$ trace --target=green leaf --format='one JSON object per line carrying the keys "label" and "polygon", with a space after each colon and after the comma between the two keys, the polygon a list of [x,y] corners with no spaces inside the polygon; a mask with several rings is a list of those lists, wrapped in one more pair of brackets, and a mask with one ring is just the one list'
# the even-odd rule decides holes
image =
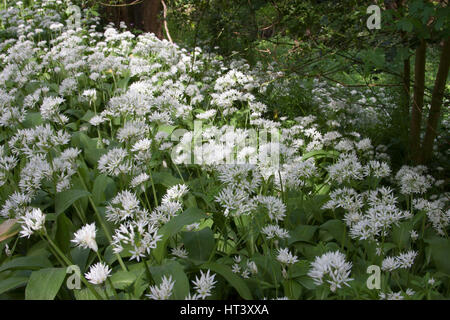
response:
{"label": "green leaf", "polygon": [[106,175],[102,174],[101,175],[97,176],[94,182],[94,184],[92,190],[92,198],[95,204],[100,204],[105,201],[106,201],[106,196],[105,196],[107,188],[112,184],[113,186],[115,181]]}
{"label": "green leaf", "polygon": [[72,239],[75,229],[70,219],[68,219],[64,213],[62,213],[58,216],[57,221],[56,242],[63,252],[67,253],[70,249],[70,242]]}
{"label": "green leaf", "polygon": [[9,277],[0,281],[0,294],[2,294],[10,290],[26,285],[28,281],[28,277],[22,276],[17,276],[13,277]]}
{"label": "green leaf", "polygon": [[41,112],[30,112],[29,114],[28,112],[23,123],[23,126],[26,128],[31,128],[39,125],[42,124],[42,117],[40,113]]}
{"label": "green leaf", "polygon": [[189,254],[189,258],[200,261],[206,261],[208,260],[215,245],[214,235],[211,229],[208,227],[199,231],[193,232],[183,232],[182,235],[183,243]]}
{"label": "green leaf", "polygon": [[410,234],[411,229],[412,231],[412,226],[410,221],[406,221],[401,223],[397,226],[394,226],[392,230],[392,239],[399,249],[405,249],[409,247],[410,239],[411,239]]}
{"label": "green leaf", "polygon": [[285,296],[286,296],[291,300],[295,300],[299,299],[302,292],[302,286],[297,281],[290,279],[288,280],[284,280],[283,283],[284,290]]}
{"label": "green leaf", "polygon": [[127,271],[118,271],[111,276],[111,280],[113,284],[114,288],[122,290],[125,289],[133,284],[137,277],[135,273]]}
{"label": "green leaf", "polygon": [[223,265],[216,263],[206,263],[201,266],[202,269],[208,269],[220,275],[232,286],[233,286],[242,298],[248,300],[252,300],[252,295],[248,287],[242,278],[233,273],[229,267],[225,265]]}
{"label": "green leaf", "polygon": [[68,208],[77,200],[87,196],[91,194],[87,191],[83,190],[67,190],[56,194],[55,199],[55,210],[56,214],[59,214],[63,212]]}
{"label": "green leaf", "polygon": [[336,219],[334,219],[326,222],[319,227],[322,229],[328,231],[339,244],[345,243],[344,244],[344,245],[350,248],[352,248],[352,244],[346,236],[346,227],[344,223],[340,220]]}
{"label": "green leaf", "polygon": [[315,233],[318,227],[317,226],[303,225],[299,225],[292,231],[290,231],[290,236],[288,239],[288,245],[292,245],[291,244],[299,241],[310,242],[314,236]]}
{"label": "green leaf", "polygon": [[150,271],[157,285],[161,283],[163,275],[167,277],[172,276],[172,278],[175,282],[173,292],[171,299],[179,300],[183,300],[189,293],[190,288],[189,285],[189,280],[187,277],[181,264],[176,261],[169,261],[168,263],[158,266],[150,267]]}
{"label": "green leaf", "polygon": [[160,184],[166,187],[171,187],[178,184],[182,183],[181,179],[175,177],[171,174],[168,172],[165,171],[161,172],[156,172],[152,173],[152,177],[154,184]]}
{"label": "green leaf", "polygon": [[72,258],[73,263],[77,265],[80,269],[81,272],[85,272],[84,271],[86,267],[86,263],[90,252],[90,249],[84,248],[77,246],[70,251],[70,254]]}
{"label": "green leaf", "polygon": [[431,251],[431,255],[432,259],[436,266],[438,270],[450,276],[450,261],[449,257],[450,249],[450,240],[448,239],[436,237],[429,239],[424,239],[425,242],[430,244]]}
{"label": "green leaf", "polygon": [[185,226],[196,222],[201,219],[206,217],[201,209],[197,208],[189,208],[173,218],[161,228],[160,228],[158,233],[163,236],[159,242],[158,241],[157,247],[152,251],[153,255],[158,262],[161,263],[166,249],[166,244],[169,238],[177,233]]}
{"label": "green leaf", "polygon": [[333,159],[338,157],[339,156],[339,152],[334,150],[329,151],[323,150],[315,150],[305,154],[302,156],[302,160],[306,160],[312,157],[317,158],[315,159],[325,158],[329,158]]}
{"label": "green leaf", "polygon": [[32,273],[25,290],[25,300],[53,300],[56,296],[60,288],[64,281],[66,273],[66,268],[49,268],[36,271]]}
{"label": "green leaf", "polygon": [[0,266],[0,272],[11,269],[18,270],[16,269],[25,270],[36,270],[44,267],[51,267],[52,265],[48,258],[42,255],[31,256],[21,257],[15,258],[7,262]]}
{"label": "green leaf", "polygon": [[[73,291],[76,299],[79,300],[98,300],[96,296],[87,288],[86,288],[79,290],[75,290]],[[99,290],[98,290],[94,287],[95,290],[99,292],[100,295],[104,295],[104,293]]]}

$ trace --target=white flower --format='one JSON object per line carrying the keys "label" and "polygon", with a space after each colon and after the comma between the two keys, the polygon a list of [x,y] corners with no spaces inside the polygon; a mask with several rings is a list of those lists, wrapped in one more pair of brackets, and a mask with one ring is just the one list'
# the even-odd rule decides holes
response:
{"label": "white flower", "polygon": [[85,277],[90,283],[95,284],[100,284],[104,282],[107,278],[111,272],[111,269],[105,263],[99,262],[98,263],[90,267],[89,273],[85,273]]}
{"label": "white flower", "polygon": [[399,264],[399,268],[407,269],[411,267],[413,265],[414,261],[418,254],[416,251],[411,250],[407,252],[399,254],[396,258]]}
{"label": "white flower", "polygon": [[100,172],[108,174],[114,176],[118,176],[122,173],[125,174],[129,173],[132,169],[131,161],[127,159],[128,155],[127,150],[120,148],[114,148],[109,150],[107,154],[102,155],[98,162],[98,168]]}
{"label": "white flower", "polygon": [[406,291],[406,293],[408,296],[412,296],[415,295],[416,292],[410,288],[409,287]]}
{"label": "white flower", "polygon": [[89,121],[90,124],[94,126],[97,126],[102,123],[106,121],[106,119],[100,115],[96,115],[92,117]]}
{"label": "white flower", "polygon": [[399,268],[402,269],[406,269],[410,268],[413,264],[414,260],[418,253],[412,250],[411,250],[407,252],[399,254],[398,256],[392,257],[387,257],[383,260],[382,265],[382,270],[387,271],[391,271],[395,270]]}
{"label": "white flower", "polygon": [[311,265],[311,269],[308,273],[309,276],[314,279],[314,282],[318,285],[322,285],[325,279],[330,285],[330,289],[333,293],[337,288],[341,288],[342,284],[349,286],[348,282],[354,279],[349,277],[350,275],[352,264],[351,262],[346,262],[345,255],[337,251],[334,252],[328,252],[320,256],[316,257],[315,261]]}
{"label": "white flower", "polygon": [[145,295],[151,299],[156,300],[168,300],[171,295],[172,295],[172,291],[176,280],[172,281],[172,276],[167,277],[163,275],[162,280],[162,281],[159,287],[155,285],[156,286],[150,286],[150,290],[151,292],[152,293]]}
{"label": "white flower", "polygon": [[172,254],[173,255],[178,257],[184,259],[188,257],[188,253],[186,249],[182,248],[182,245],[180,245],[176,248],[172,248],[171,252]]}
{"label": "white flower", "polygon": [[209,270],[205,273],[204,274],[202,270],[200,271],[201,275],[199,279],[197,275],[195,281],[191,282],[195,285],[194,288],[196,289],[198,296],[204,299],[207,297],[211,296],[211,291],[214,287],[214,286],[216,282],[215,280],[214,282],[215,274],[210,275],[210,270]]}
{"label": "white flower", "polygon": [[298,257],[290,253],[288,248],[283,248],[285,249],[279,249],[278,252],[277,259],[280,263],[288,265],[291,264],[296,264],[294,263],[298,262]]}
{"label": "white flower", "polygon": [[399,264],[395,257],[386,257],[382,262],[382,270],[385,271],[391,271],[396,270],[399,266]]}
{"label": "white flower", "polygon": [[71,241],[80,246],[84,248],[89,248],[93,250],[95,252],[97,252],[98,248],[96,241],[96,228],[95,223],[91,223],[93,224],[88,224],[83,227],[76,232],[75,234],[75,238]]}
{"label": "white flower", "polygon": [[45,225],[45,216],[40,208],[33,208],[32,210],[28,210],[24,216],[19,217],[19,223],[22,224],[22,229],[20,232],[20,237],[29,237],[36,231],[40,231],[44,229]]}
{"label": "white flower", "polygon": [[175,201],[180,201],[183,196],[187,193],[189,189],[187,185],[183,184],[179,184],[174,186],[167,190],[166,194],[163,198],[162,201],[163,204],[168,202]]}
{"label": "white flower", "polygon": [[267,239],[279,238],[284,239],[282,238],[287,238],[290,236],[289,235],[288,231],[282,228],[277,225],[268,225],[263,228],[262,228],[261,232],[266,235]]}

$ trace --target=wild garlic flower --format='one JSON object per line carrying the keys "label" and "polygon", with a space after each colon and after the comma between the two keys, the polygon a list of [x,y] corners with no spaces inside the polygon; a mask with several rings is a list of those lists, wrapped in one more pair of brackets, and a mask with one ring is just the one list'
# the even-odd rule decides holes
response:
{"label": "wild garlic flower", "polygon": [[59,106],[65,101],[63,98],[57,97],[46,97],[43,102],[41,106],[40,111],[41,114],[43,119],[52,121],[57,122],[67,122],[63,120],[68,120],[69,119],[59,113]]}
{"label": "wild garlic flower", "polygon": [[149,216],[150,221],[156,225],[163,225],[169,221],[174,217],[181,211],[183,207],[181,203],[177,201],[171,201],[167,200],[162,202],[162,204],[155,208],[154,209]]}
{"label": "wild garlic flower", "polygon": [[131,220],[121,224],[115,231],[113,238],[112,245],[114,253],[121,253],[126,247],[131,255],[130,260],[136,259],[138,262],[142,258],[149,255],[152,249],[156,249],[157,242],[161,240],[162,236],[158,234],[159,229],[155,225],[150,223],[145,217],[139,220]]}
{"label": "wild garlic flower", "polygon": [[450,224],[450,209],[445,209],[446,206],[448,206],[448,200],[444,199],[438,199],[434,201],[430,201],[423,199],[413,199],[413,209],[424,211],[426,214],[428,219],[431,221],[433,229],[441,236],[445,236],[446,234],[445,230]]}
{"label": "wild garlic flower", "polygon": [[349,154],[340,154],[338,161],[334,164],[329,166],[328,171],[331,179],[336,182],[340,184],[347,181],[356,180],[363,180],[363,168],[357,157],[353,152]]}
{"label": "wild garlic flower", "polygon": [[225,210],[224,214],[226,217],[229,215],[237,217],[250,214],[256,207],[255,202],[250,198],[248,193],[243,190],[238,188],[234,188],[230,186],[226,186],[223,190],[219,192],[218,196],[216,196],[215,201],[219,203]]}
{"label": "wild garlic flower", "polygon": [[349,281],[353,280],[350,276],[352,266],[352,262],[346,262],[345,255],[337,251],[334,252],[327,252],[321,256],[317,256],[315,260],[311,265],[311,268],[308,274],[314,281],[316,285],[321,285],[325,282],[329,283],[331,292],[335,292],[337,288],[341,288],[343,284],[350,287],[348,283]]}
{"label": "wild garlic flower", "polygon": [[284,239],[289,237],[289,235],[288,231],[282,228],[277,225],[268,225],[264,227],[263,227],[261,231],[266,237],[268,239],[272,239],[277,238]]}
{"label": "wild garlic flower", "polygon": [[239,188],[247,192],[255,192],[260,185],[262,180],[259,171],[255,165],[246,163],[233,165],[229,164],[219,165],[216,169],[219,173],[218,177],[221,182],[231,187]]}
{"label": "wild garlic flower", "polygon": [[297,256],[290,253],[288,248],[283,248],[285,249],[279,249],[278,251],[277,260],[281,263],[285,265],[296,264],[294,263],[298,262],[298,258]]}
{"label": "wild garlic flower", "polygon": [[134,219],[148,214],[146,210],[141,208],[140,203],[135,194],[127,190],[125,190],[118,193],[109,203],[106,208],[106,218],[110,221],[117,223],[122,222],[128,219]]}
{"label": "wild garlic flower", "polygon": [[169,202],[172,202],[181,201],[182,198],[189,190],[188,186],[184,184],[178,184],[168,189],[162,200],[162,204]]}
{"label": "wild garlic flower", "polygon": [[163,275],[161,284],[159,286],[153,285],[155,286],[150,286],[150,292],[152,293],[145,295],[148,297],[153,300],[168,300],[172,294],[173,289],[175,282],[175,280],[172,281],[172,276],[167,277]]}
{"label": "wild garlic flower", "polygon": [[188,257],[188,251],[186,249],[182,248],[182,245],[177,246],[179,247],[173,248],[172,247],[171,254],[173,255],[180,258],[184,259]]}
{"label": "wild garlic flower", "polygon": [[96,252],[98,251],[98,248],[96,240],[96,228],[95,223],[91,223],[93,224],[88,224],[84,226],[80,229],[74,234],[75,238],[71,241],[75,243],[77,245],[83,248],[89,248]]}
{"label": "wild garlic flower", "polygon": [[102,284],[107,278],[110,274],[111,272],[111,268],[110,270],[109,266],[102,262],[98,262],[90,267],[89,272],[85,273],[85,277],[90,283],[95,284]]}
{"label": "wild garlic flower", "polygon": [[32,200],[30,195],[25,193],[15,192],[7,198],[0,211],[0,215],[5,219],[12,218],[16,218],[25,215],[28,210],[30,210],[29,204],[30,204]]}
{"label": "wild garlic flower", "polygon": [[102,155],[98,162],[98,168],[100,172],[105,173],[112,176],[118,176],[121,174],[129,174],[132,170],[132,164],[128,157],[128,154],[126,150],[121,148],[114,148],[110,150],[106,154]]}
{"label": "wild garlic flower", "polygon": [[257,202],[266,208],[267,210],[268,217],[272,220],[276,221],[276,222],[284,220],[284,218],[286,214],[286,207],[282,200],[276,197],[270,196],[264,196],[260,195],[256,197]]}
{"label": "wild garlic flower", "polygon": [[407,166],[403,166],[397,173],[395,176],[395,179],[400,186],[402,194],[406,195],[415,194],[422,194],[426,192],[431,187],[434,182],[434,178],[429,175],[426,175],[426,167],[422,166],[413,167]]}
{"label": "wild garlic flower", "polygon": [[194,284],[194,288],[197,292],[197,294],[200,298],[204,299],[212,295],[211,291],[214,287],[217,281],[214,280],[215,276],[215,274],[210,275],[210,270],[209,270],[205,273],[204,274],[202,270],[200,270],[200,278],[196,275],[196,279],[191,282]]}
{"label": "wild garlic flower", "polygon": [[[379,237],[387,236],[393,225],[396,225],[403,220],[413,217],[409,211],[403,211],[397,208],[397,200],[393,193],[393,189],[382,187],[364,194],[367,206],[366,211],[361,213],[350,225],[350,237],[362,240],[375,240]],[[347,225],[348,223],[348,216],[346,216]]]}
{"label": "wild garlic flower", "polygon": [[387,257],[383,260],[382,265],[382,270],[387,271],[393,271],[397,269],[407,269],[411,267],[413,265],[414,261],[418,254],[416,251],[411,250],[404,253],[402,253],[397,256],[391,257]]}
{"label": "wild garlic flower", "polygon": [[382,292],[379,293],[380,300],[404,300],[404,296],[403,296],[401,291],[397,292],[391,292],[386,294]]}
{"label": "wild garlic flower", "polygon": [[24,215],[19,218],[19,222],[22,226],[20,233],[20,237],[25,237],[29,238],[34,232],[39,232],[45,229],[45,215],[40,208],[34,208],[27,211]]}
{"label": "wild garlic flower", "polygon": [[388,177],[391,173],[391,170],[388,164],[384,162],[380,162],[376,160],[370,160],[364,167],[364,174],[367,176],[372,176],[378,178]]}

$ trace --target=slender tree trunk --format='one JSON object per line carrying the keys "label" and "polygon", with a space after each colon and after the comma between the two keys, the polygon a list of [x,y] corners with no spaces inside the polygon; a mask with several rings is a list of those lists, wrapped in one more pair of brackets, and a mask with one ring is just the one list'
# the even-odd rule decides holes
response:
{"label": "slender tree trunk", "polygon": [[410,63],[410,59],[409,57],[403,61],[403,88],[404,108],[404,113],[406,117],[409,117],[410,109],[410,86],[411,76]]}
{"label": "slender tree trunk", "polygon": [[155,34],[158,38],[162,39],[163,37],[162,26],[162,22],[159,16],[162,10],[162,6],[160,0],[144,0],[142,7],[143,31],[147,32],[151,32]]}
{"label": "slender tree trunk", "polygon": [[422,39],[419,46],[416,50],[415,61],[415,69],[414,92],[414,96],[412,106],[411,116],[410,135],[410,144],[411,158],[415,164],[420,160],[420,134],[422,118],[423,104],[424,95],[425,75],[426,49],[426,43],[424,39]]}
{"label": "slender tree trunk", "polygon": [[443,99],[444,92],[447,79],[449,73],[450,61],[450,38],[447,38],[444,42],[442,49],[439,66],[433,89],[431,103],[425,136],[422,146],[421,158],[421,162],[425,163],[429,162],[432,156],[434,141],[437,135],[437,130]]}

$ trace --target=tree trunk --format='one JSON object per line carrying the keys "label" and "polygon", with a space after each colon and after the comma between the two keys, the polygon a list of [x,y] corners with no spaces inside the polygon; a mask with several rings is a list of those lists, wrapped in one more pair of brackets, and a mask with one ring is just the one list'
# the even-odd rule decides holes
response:
{"label": "tree trunk", "polygon": [[439,66],[434,85],[431,103],[425,136],[422,146],[421,159],[421,163],[425,163],[429,162],[432,156],[434,141],[437,135],[437,129],[440,116],[441,108],[443,101],[443,97],[446,83],[449,72],[450,62],[450,38],[447,38],[444,42],[441,54]]}
{"label": "tree trunk", "polygon": [[145,0],[142,4],[142,19],[143,31],[147,32],[151,32],[155,34],[159,39],[163,38],[162,26],[162,22],[159,16],[162,10],[162,6],[160,0]]}
{"label": "tree trunk", "polygon": [[410,110],[410,83],[411,79],[410,62],[410,58],[408,58],[404,60],[403,77],[403,85],[404,105],[404,113],[406,117],[409,117]]}
{"label": "tree trunk", "polygon": [[413,101],[411,114],[410,137],[410,149],[411,153],[410,156],[414,163],[418,162],[420,158],[420,134],[422,118],[423,104],[424,95],[425,73],[426,51],[426,43],[424,39],[421,39],[420,46],[416,49],[415,64],[414,96]]}

